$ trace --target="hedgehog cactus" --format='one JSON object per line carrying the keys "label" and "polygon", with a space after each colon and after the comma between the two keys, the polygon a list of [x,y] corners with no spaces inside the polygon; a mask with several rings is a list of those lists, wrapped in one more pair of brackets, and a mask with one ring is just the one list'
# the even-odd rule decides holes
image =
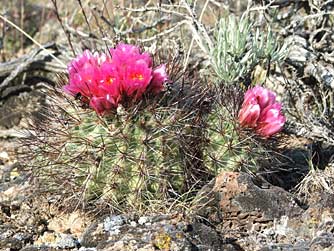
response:
{"label": "hedgehog cactus", "polygon": [[167,125],[169,118],[158,118],[148,111],[142,111],[135,115],[119,109],[118,113],[111,118],[102,118],[91,112],[80,116],[80,122],[69,127],[68,131],[71,136],[65,140],[63,160],[57,159],[60,163],[65,162],[71,156],[75,156],[80,152],[84,152],[85,159],[75,161],[73,172],[80,178],[76,180],[79,186],[83,186],[86,199],[102,198],[117,205],[125,204],[139,204],[145,201],[164,199],[168,189],[178,190],[181,184],[179,180],[181,171],[178,161],[178,147],[173,137],[166,137],[164,130],[174,125]]}
{"label": "hedgehog cactus", "polygon": [[196,176],[194,169],[202,179],[206,171],[201,161],[188,160],[198,153],[198,159],[202,159],[199,141],[194,142],[193,125],[201,108],[194,109],[192,102],[198,102],[198,93],[189,99],[184,92],[170,90],[169,94],[163,91],[165,82],[170,81],[167,76],[165,65],[154,67],[150,55],[141,52],[137,46],[121,44],[110,51],[110,56],[86,51],[69,64],[69,82],[62,88],[66,93],[79,98],[81,102],[74,102],[69,98],[64,98],[64,93],[58,93],[57,101],[48,109],[45,122],[40,121],[39,129],[30,138],[30,142],[40,142],[34,147],[33,174],[42,191],[54,191],[67,199],[76,197],[80,202],[83,197],[85,202],[98,200],[104,204],[110,204],[115,208],[125,208],[128,204],[136,207],[150,204],[149,201],[161,201],[188,192],[190,187],[194,187]]}
{"label": "hedgehog cactus", "polygon": [[[88,197],[102,197],[117,204],[128,203],[133,204],[155,199],[163,199],[168,189],[179,189],[181,184],[179,180],[181,171],[177,163],[178,159],[176,140],[165,133],[167,129],[176,125],[168,125],[168,120],[171,115],[169,111],[157,108],[149,111],[149,103],[143,110],[137,111],[139,107],[136,103],[145,95],[156,95],[163,90],[163,84],[168,80],[165,65],[161,65],[153,69],[151,56],[146,53],[141,53],[139,48],[133,45],[119,44],[116,48],[110,50],[111,57],[104,54],[93,54],[85,50],[83,55],[72,61],[69,67],[70,81],[63,89],[74,96],[80,94],[83,98],[82,100],[103,117],[99,117],[92,113],[82,118],[80,125],[69,129],[71,133],[80,135],[84,141],[89,142],[86,146],[89,154],[98,155],[96,165],[85,168],[81,183],[85,186],[85,192]],[[65,143],[70,145],[75,152],[81,147],[83,142],[78,142],[74,148],[71,139]],[[78,169],[82,168],[79,161]]]}
{"label": "hedgehog cactus", "polygon": [[[238,125],[235,114],[240,100],[224,100],[230,97],[240,97],[240,93],[234,92],[234,89],[232,93],[233,96],[225,95],[225,92],[222,96],[222,102],[216,102],[214,107],[208,118],[206,128],[207,133],[206,137],[208,142],[205,153],[205,162],[216,175],[223,171],[237,171],[243,169],[250,159],[247,152],[248,141],[242,141],[242,136],[238,129]],[[230,107],[226,104],[230,101],[231,105],[236,107]]]}
{"label": "hedgehog cactus", "polygon": [[[285,122],[285,118],[281,111],[281,104],[276,101],[276,94],[269,90],[260,86],[256,86],[246,92],[240,109],[241,100],[236,97],[242,97],[242,91],[235,88],[225,88],[230,91],[222,94],[221,99],[225,102],[218,102],[208,119],[207,130],[207,136],[208,142],[206,153],[206,162],[210,169],[217,173],[222,170],[239,170],[256,171],[257,164],[259,160],[266,158],[264,148],[253,136],[259,137],[266,139],[270,137],[281,130]],[[249,134],[253,131],[255,135]]]}

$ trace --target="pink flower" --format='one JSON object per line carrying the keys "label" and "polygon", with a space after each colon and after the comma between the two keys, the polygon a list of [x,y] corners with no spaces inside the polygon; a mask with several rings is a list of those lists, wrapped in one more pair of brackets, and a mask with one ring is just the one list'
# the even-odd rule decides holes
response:
{"label": "pink flower", "polygon": [[250,128],[256,127],[260,114],[260,105],[253,99],[246,104],[248,105],[243,105],[239,113],[239,123],[243,126],[248,127],[252,127]]}
{"label": "pink flower", "polygon": [[121,88],[120,84],[121,82],[120,77],[116,68],[115,65],[109,62],[106,62],[101,65],[101,72],[99,88],[96,92],[97,97],[98,96],[103,96],[110,95],[115,101],[117,107],[118,102],[120,99],[120,94]]}
{"label": "pink flower", "polygon": [[147,66],[146,64],[142,63],[135,63],[133,64],[129,64],[127,67],[125,76],[122,87],[126,95],[130,97],[134,95],[136,99],[142,96],[142,95],[146,90],[148,85],[149,85],[152,78],[152,69]]}
{"label": "pink flower", "polygon": [[97,113],[102,115],[113,108],[117,107],[115,104],[114,100],[108,95],[105,97],[92,97],[89,104],[91,108],[93,108],[96,112]]}
{"label": "pink flower", "polygon": [[75,95],[79,93],[86,98],[90,98],[94,92],[94,89],[97,87],[99,79],[98,57],[93,55],[86,49],[83,54],[70,62],[68,66],[69,78],[69,84],[63,87],[64,91],[70,94]]}
{"label": "pink flower", "polygon": [[152,60],[151,56],[147,53],[140,53],[140,49],[138,47],[131,45],[121,43],[120,42],[115,49],[110,49],[110,54],[112,55],[112,59],[115,64],[119,66],[117,67],[122,67],[126,66],[130,63],[136,62],[140,62],[145,63],[148,67],[152,67]]}
{"label": "pink flower", "polygon": [[260,135],[264,137],[268,137],[280,131],[281,131],[286,120],[285,116],[281,113],[281,104],[277,103],[268,106],[261,112],[256,129],[256,132]]}
{"label": "pink flower", "polygon": [[144,93],[149,92],[157,94],[163,90],[163,83],[168,80],[165,65],[160,65],[153,70],[153,62],[151,56],[147,53],[141,53],[140,48],[136,46],[127,44],[120,43],[114,49],[110,49],[109,54],[101,53],[96,53],[92,54],[90,51],[86,50],[76,58],[72,60],[68,66],[69,78],[69,83],[63,87],[64,91],[74,96],[78,94],[84,97],[83,102],[87,103],[98,113],[102,115],[113,109],[123,102],[130,100],[137,101]]}
{"label": "pink flower", "polygon": [[278,132],[282,129],[284,124],[286,120],[284,116],[281,112],[281,104],[276,101],[276,95],[269,90],[259,86],[255,86],[254,88],[248,90],[245,94],[244,101],[241,109],[239,112],[239,122],[241,126],[246,127],[253,128],[256,132],[258,134],[264,137],[269,137],[274,134]]}
{"label": "pink flower", "polygon": [[168,76],[166,72],[166,66],[164,63],[153,70],[152,77],[151,86],[150,84],[151,91],[155,94],[160,92],[164,89],[164,85],[163,85],[167,80],[168,82]]}
{"label": "pink flower", "polygon": [[256,99],[256,100],[259,105],[261,109],[265,108],[265,107],[274,103],[276,99],[276,94],[267,89],[260,86],[256,86],[253,88],[248,90],[245,95],[244,99],[244,103],[247,103],[251,101],[252,100]]}

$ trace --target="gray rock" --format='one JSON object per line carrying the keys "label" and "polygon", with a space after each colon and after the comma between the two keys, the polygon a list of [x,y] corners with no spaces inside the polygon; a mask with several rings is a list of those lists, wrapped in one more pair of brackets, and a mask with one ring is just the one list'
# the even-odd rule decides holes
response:
{"label": "gray rock", "polygon": [[292,244],[274,244],[272,245],[271,245],[261,248],[260,251],[298,251],[294,249]]}
{"label": "gray rock", "polygon": [[149,221],[150,220],[149,217],[147,217],[143,216],[139,218],[138,222],[140,225],[147,224]]}
{"label": "gray rock", "polygon": [[[310,246],[310,251],[327,250],[333,250],[334,248],[334,237],[333,233],[324,233],[319,236],[314,238],[311,243]],[[331,249],[328,249],[329,248]]]}
{"label": "gray rock", "polygon": [[90,248],[80,247],[78,251],[97,251],[97,249],[95,248]]}
{"label": "gray rock", "polygon": [[45,247],[35,246],[29,246],[25,247],[19,251],[60,251],[60,249],[48,247],[44,246]]}
{"label": "gray rock", "polygon": [[[218,228],[225,231],[230,230],[242,234],[246,234],[250,231],[257,225],[258,231],[274,222],[275,219],[279,219],[284,216],[290,218],[299,217],[304,211],[297,203],[293,195],[278,187],[273,186],[262,180],[258,180],[246,173],[222,172],[211,182],[198,193],[199,202],[197,204],[197,209],[196,214],[202,218],[207,219],[213,224],[218,226]],[[228,221],[224,220],[227,217]]]}
{"label": "gray rock", "polygon": [[2,227],[0,227],[0,250],[7,250],[5,249],[12,250],[19,250],[24,247],[25,243],[32,239],[32,235],[27,233],[24,233],[20,232],[16,233],[14,232],[18,230],[13,227],[14,226],[9,225],[5,225]]}
{"label": "gray rock", "polygon": [[94,222],[86,229],[81,238],[81,239],[80,243],[82,247],[91,248],[95,248],[99,243],[107,240],[108,239],[108,235],[107,232],[103,231],[103,229],[99,223],[98,222]]}
{"label": "gray rock", "polygon": [[72,235],[68,234],[60,234],[58,237],[58,238],[57,242],[55,246],[59,248],[67,249],[69,248],[73,248],[77,247],[79,243],[78,242]]}
{"label": "gray rock", "polygon": [[103,225],[104,227],[104,231],[110,232],[115,230],[115,227],[122,226],[125,222],[124,216],[116,215],[118,216],[113,216],[107,217],[104,221]]}

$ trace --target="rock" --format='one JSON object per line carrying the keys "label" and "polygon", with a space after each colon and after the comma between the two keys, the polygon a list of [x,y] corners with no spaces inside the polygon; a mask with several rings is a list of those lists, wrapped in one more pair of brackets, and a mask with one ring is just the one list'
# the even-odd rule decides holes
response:
{"label": "rock", "polygon": [[39,237],[37,241],[34,242],[35,245],[40,246],[46,245],[47,246],[51,246],[51,245],[53,246],[56,241],[57,237],[55,233],[51,232],[46,232],[41,236]]}
{"label": "rock", "polygon": [[63,214],[53,218],[48,221],[48,230],[60,233],[70,233],[77,237],[78,238],[84,231],[90,220],[81,213],[77,212],[73,212],[69,214]]}
{"label": "rock", "polygon": [[232,239],[228,240],[224,238],[222,234],[218,232],[213,228],[201,223],[194,223],[187,226],[187,230],[186,232],[188,237],[184,243],[184,247],[189,248],[185,250],[203,250],[201,251],[210,250],[217,251],[221,250],[228,251],[237,251],[242,250],[239,245],[235,243]]}
{"label": "rock", "polygon": [[302,206],[294,196],[281,188],[273,186],[262,180],[245,173],[222,172],[211,182],[200,191],[198,195],[198,201],[195,207],[195,217],[205,220],[217,230],[216,234],[204,229],[203,233],[210,232],[209,237],[201,237],[208,242],[213,238],[215,243],[219,243],[221,237],[235,239],[235,245],[239,245],[241,249],[246,251],[251,250],[271,251],[272,250],[294,251],[319,250],[334,250],[334,218],[333,195],[323,193],[320,195],[315,195],[316,199],[312,199],[308,207]]}
{"label": "rock", "polygon": [[20,250],[27,242],[31,241],[32,237],[32,235],[27,233],[19,232],[11,226],[10,225],[6,225],[0,228],[0,250],[7,250],[5,249],[12,250]]}
{"label": "rock", "polygon": [[43,246],[27,246],[20,250],[21,251],[68,251],[70,250],[77,251],[77,249],[66,249],[68,248],[64,249],[55,247]]}
{"label": "rock", "polygon": [[331,251],[329,250],[334,250],[334,237],[333,233],[324,233],[319,236],[314,238],[311,243],[310,246],[310,251],[326,250]]}
{"label": "rock", "polygon": [[64,249],[69,249],[77,247],[79,243],[72,235],[68,234],[62,234],[50,232],[46,232],[33,244],[36,246],[43,246],[59,248]]}
{"label": "rock", "polygon": [[96,248],[90,248],[80,247],[78,251],[97,251]]}
{"label": "rock", "polygon": [[[272,244],[274,245],[270,245],[266,247],[260,249],[260,251],[296,251],[298,250],[294,249],[293,245],[289,244]],[[303,250],[299,250],[297,251],[301,251]]]}
{"label": "rock", "polygon": [[125,219],[120,215],[116,215],[118,216],[113,216],[107,217],[104,221],[103,225],[104,227],[104,231],[110,232],[115,231],[118,227],[123,225],[125,223]]}
{"label": "rock", "polygon": [[103,222],[102,224],[98,222],[93,222],[85,231],[82,236],[80,242],[81,246],[89,248],[95,248],[99,243],[107,240],[108,238],[108,233],[104,231],[103,230]]}
{"label": "rock", "polygon": [[141,225],[146,224],[149,220],[149,218],[147,217],[140,217],[138,221],[139,224]]}
{"label": "rock", "polygon": [[268,183],[262,180],[258,180],[246,173],[223,172],[219,175],[199,192],[199,203],[197,203],[197,215],[209,220],[211,223],[218,224],[221,229],[235,231],[239,232],[241,236],[252,230],[254,226],[258,225],[260,229],[264,226],[272,225],[275,219],[279,219],[283,216],[291,218],[300,216],[304,211],[298,204],[295,198],[289,193],[278,187],[272,186]]}
{"label": "rock", "polygon": [[3,165],[9,162],[10,159],[8,153],[6,151],[2,151],[1,153],[0,151],[0,165]]}
{"label": "rock", "polygon": [[60,234],[59,236],[58,234],[56,245],[57,248],[69,249],[77,247],[79,243],[78,242],[72,235],[68,234]]}
{"label": "rock", "polygon": [[110,216],[102,218],[90,226],[85,233],[80,243],[83,248],[95,248],[102,251],[113,250],[142,250],[140,251],[167,250],[179,251],[194,250],[227,250],[234,251],[241,250],[232,242],[226,241],[221,234],[214,229],[201,223],[189,223],[179,215],[163,215],[143,216],[136,220],[136,217],[126,215]]}
{"label": "rock", "polygon": [[26,182],[25,184],[13,184],[9,187],[3,191],[0,191],[0,203],[6,203],[10,202],[13,204],[19,204],[23,201],[25,197],[25,193],[24,192],[29,186],[30,185]]}
{"label": "rock", "polygon": [[29,246],[25,247],[19,251],[61,251],[60,249],[48,247],[32,246]]}

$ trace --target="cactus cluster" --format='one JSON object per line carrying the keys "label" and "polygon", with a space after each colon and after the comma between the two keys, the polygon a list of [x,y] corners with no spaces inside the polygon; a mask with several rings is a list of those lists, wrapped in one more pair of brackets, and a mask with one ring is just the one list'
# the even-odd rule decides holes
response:
{"label": "cactus cluster", "polygon": [[[63,90],[81,101],[74,101],[67,97],[62,90],[56,92],[56,101],[48,109],[44,120],[38,122],[38,128],[27,140],[31,152],[35,152],[30,164],[33,176],[40,190],[55,193],[65,198],[81,202],[98,201],[119,209],[129,206],[139,208],[148,207],[154,202],[166,201],[171,198],[178,199],[183,195],[199,188],[222,170],[240,170],[255,171],[263,150],[254,139],[254,134],[247,133],[252,129],[265,127],[267,131],[279,132],[285,120],[279,108],[271,109],[274,99],[271,92],[261,87],[256,87],[261,90],[243,100],[244,89],[237,82],[241,76],[245,76],[261,56],[273,53],[278,59],[282,53],[271,40],[264,43],[264,37],[257,32],[254,38],[250,40],[245,37],[251,25],[243,18],[238,26],[235,19],[230,19],[221,23],[216,35],[217,46],[213,53],[214,69],[221,84],[211,85],[203,85],[201,80],[185,73],[178,80],[171,77],[179,68],[166,65],[154,66],[151,56],[132,45],[120,44],[108,54],[86,52],[69,63],[69,79],[65,80]],[[252,58],[251,66],[242,64]],[[226,67],[230,69],[227,76],[225,72]],[[228,80],[235,84],[228,85]],[[170,89],[165,88],[168,82]],[[274,126],[276,130],[268,130]],[[228,26],[227,31],[221,30]]]}

